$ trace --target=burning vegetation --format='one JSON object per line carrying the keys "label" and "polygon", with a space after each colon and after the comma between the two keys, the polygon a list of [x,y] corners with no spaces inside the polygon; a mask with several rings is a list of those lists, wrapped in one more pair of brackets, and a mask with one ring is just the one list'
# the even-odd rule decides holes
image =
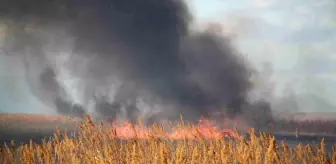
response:
{"label": "burning vegetation", "polygon": [[[312,162],[317,164],[332,163],[336,163],[336,154],[334,148],[331,153],[327,152],[324,140],[315,147],[311,145],[299,145],[294,148],[289,147],[285,142],[278,144],[273,136],[262,133],[258,135],[251,129],[249,138],[241,137],[237,131],[233,132],[234,136],[223,135],[208,123],[202,123],[198,126],[188,125],[184,125],[183,120],[176,126],[171,127],[173,133],[168,133],[166,128],[157,124],[151,127],[136,126],[133,124],[128,124],[120,127],[114,124],[96,124],[89,117],[80,125],[80,129],[75,133],[71,134],[62,132],[58,129],[54,137],[50,140],[43,140],[41,144],[37,144],[32,141],[28,144],[22,145],[16,145],[14,141],[10,144],[4,147],[0,148],[0,162],[5,163],[104,163],[210,163],[285,163],[308,163]],[[223,140],[224,136],[228,140]]]}
{"label": "burning vegetation", "polygon": [[[15,161],[24,163],[169,163],[289,163],[293,161],[321,163],[327,162],[327,156],[335,162],[335,153],[327,155],[323,147],[323,140],[316,153],[309,146],[290,149],[283,143],[280,153],[274,138],[264,134],[257,137],[252,130],[248,140],[237,131],[247,131],[251,127],[261,130],[274,122],[270,103],[261,97],[250,99],[249,94],[254,88],[251,77],[256,71],[234,47],[228,38],[215,31],[191,30],[193,19],[184,0],[63,0],[55,1],[37,0],[33,1],[13,0],[1,0],[0,5],[0,19],[5,27],[5,39],[1,49],[5,54],[21,62],[26,78],[26,82],[34,96],[42,103],[54,110],[60,115],[81,118],[87,115],[92,115],[79,128],[73,135],[59,132],[49,141],[45,140],[40,144],[32,143],[16,147],[14,143],[1,149],[0,160],[3,164]],[[139,116],[144,121],[136,125]],[[92,122],[104,120],[102,125]]]}

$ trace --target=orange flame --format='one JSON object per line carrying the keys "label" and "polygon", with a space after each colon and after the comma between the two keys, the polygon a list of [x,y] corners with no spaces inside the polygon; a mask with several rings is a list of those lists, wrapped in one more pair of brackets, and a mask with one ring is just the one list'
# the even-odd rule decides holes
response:
{"label": "orange flame", "polygon": [[233,128],[229,128],[225,127],[220,129],[215,126],[213,122],[208,119],[201,118],[197,125],[192,125],[184,126],[183,124],[171,130],[174,132],[170,133],[166,132],[164,127],[156,125],[152,128],[148,128],[146,127],[133,124],[127,121],[122,124],[117,124],[115,121],[112,125],[113,132],[115,137],[123,139],[129,139],[136,138],[147,139],[151,137],[156,137],[168,139],[197,139],[201,138],[208,139],[220,139],[225,138],[238,139],[242,139],[243,136],[240,136]]}

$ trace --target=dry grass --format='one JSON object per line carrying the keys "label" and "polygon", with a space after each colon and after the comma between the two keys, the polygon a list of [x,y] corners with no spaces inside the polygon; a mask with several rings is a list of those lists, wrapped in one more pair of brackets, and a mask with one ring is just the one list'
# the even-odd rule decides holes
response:
{"label": "dry grass", "polygon": [[[99,164],[130,163],[152,164],[161,163],[169,164],[190,163],[199,164],[204,163],[209,164],[216,163],[238,163],[242,164],[269,163],[289,164],[300,163],[314,164],[327,163],[336,164],[336,150],[329,154],[325,151],[323,139],[316,151],[311,145],[299,145],[295,148],[290,148],[284,143],[276,143],[274,137],[263,134],[257,136],[252,128],[250,132],[251,136],[246,139],[237,137],[238,133],[236,130],[232,136],[236,139],[225,140],[217,133],[205,134],[203,129],[197,126],[186,125],[182,123],[175,127],[170,127],[174,132],[175,136],[179,134],[182,138],[176,139],[164,131],[170,131],[158,125],[148,128],[143,127],[140,120],[139,126],[130,125],[121,129],[111,125],[93,123],[89,117],[85,123],[81,124],[80,128],[75,137],[71,137],[64,133],[57,131],[54,137],[51,141],[45,141],[41,144],[32,143],[24,145],[16,146],[14,142],[0,151],[0,162],[5,164],[18,163],[28,164],[33,163],[41,163],[45,164],[54,163],[70,164],[95,163]],[[189,136],[182,137],[188,133]]]}

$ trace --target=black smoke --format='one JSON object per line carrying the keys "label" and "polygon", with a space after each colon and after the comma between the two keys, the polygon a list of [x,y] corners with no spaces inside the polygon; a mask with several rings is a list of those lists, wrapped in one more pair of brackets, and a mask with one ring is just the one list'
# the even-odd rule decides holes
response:
{"label": "black smoke", "polygon": [[[6,22],[9,28],[7,32],[6,49],[7,54],[22,56],[22,60],[30,65],[32,60],[39,59],[39,64],[51,63],[46,58],[46,52],[45,47],[48,42],[45,38],[39,36],[41,32],[59,28],[65,30],[68,37],[73,37],[72,54],[91,60],[86,66],[84,72],[75,68],[84,64],[80,62],[73,62],[69,69],[75,75],[81,79],[86,100],[95,102],[94,108],[97,115],[114,118],[121,116],[133,120],[140,115],[142,110],[136,105],[139,99],[143,100],[150,104],[162,104],[160,114],[147,119],[159,116],[169,119],[176,119],[180,114],[184,115],[186,120],[197,120],[202,116],[208,116],[216,112],[223,112],[232,118],[248,109],[251,103],[247,101],[247,94],[253,88],[250,81],[251,69],[241,56],[232,46],[229,39],[210,31],[198,32],[190,30],[192,16],[183,0],[178,0],[30,0],[1,0],[0,5],[0,18]],[[74,103],[60,94],[56,94],[51,98],[55,107],[60,114],[69,115],[84,115],[87,111],[86,102],[79,104]],[[60,90],[65,90],[56,79],[57,69],[47,64],[40,67],[43,73],[40,74],[41,92],[51,92],[56,93]],[[112,98],[108,94],[111,84],[116,78],[123,83]],[[98,88],[103,88],[105,94],[97,93]]]}

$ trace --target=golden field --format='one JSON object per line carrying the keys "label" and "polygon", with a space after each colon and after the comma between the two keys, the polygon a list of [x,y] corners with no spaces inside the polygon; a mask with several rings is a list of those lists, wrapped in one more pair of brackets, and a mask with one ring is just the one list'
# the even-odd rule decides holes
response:
{"label": "golden field", "polygon": [[167,164],[188,163],[200,164],[235,163],[239,164],[272,163],[286,164],[299,163],[315,164],[326,163],[336,164],[336,151],[326,152],[323,139],[317,147],[309,145],[298,145],[294,148],[290,148],[285,142],[277,143],[274,137],[264,134],[256,134],[251,128],[249,138],[241,137],[236,130],[232,131],[229,130],[220,132],[213,127],[203,127],[181,123],[175,126],[172,125],[164,127],[156,124],[151,127],[147,128],[139,121],[139,125],[127,124],[121,126],[117,126],[112,124],[94,123],[89,116],[86,121],[81,124],[78,131],[71,135],[58,130],[50,141],[45,140],[40,144],[33,143],[22,145],[17,145],[13,142],[9,145],[1,148],[0,163],[8,164],[15,163],[29,164],[38,163],[48,164],[50,163],[73,164],[91,163],[96,164],[114,164],[133,163],[150,164],[163,163]]}

